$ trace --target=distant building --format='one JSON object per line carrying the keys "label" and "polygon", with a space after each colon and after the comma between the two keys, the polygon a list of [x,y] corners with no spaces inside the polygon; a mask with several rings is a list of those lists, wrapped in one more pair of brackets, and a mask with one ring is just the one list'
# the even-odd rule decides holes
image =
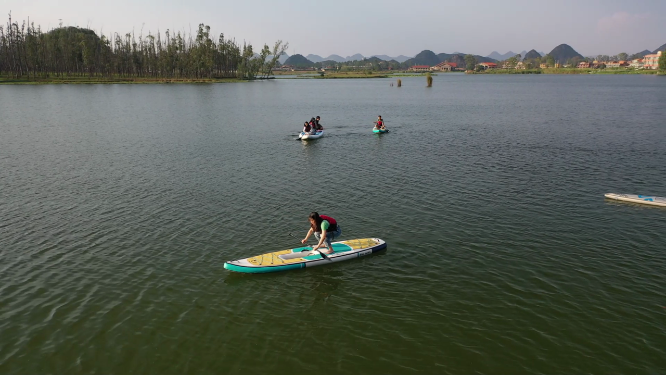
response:
{"label": "distant building", "polygon": [[273,70],[276,71],[294,71],[294,66],[290,65],[282,65],[282,66],[274,68]]}
{"label": "distant building", "polygon": [[457,70],[457,65],[456,63],[442,62],[430,68],[430,70],[435,71],[450,71]]}
{"label": "distant building", "polygon": [[606,67],[609,68],[616,68],[625,67],[629,65],[626,61],[610,61],[606,63]]}
{"label": "distant building", "polygon": [[541,69],[545,69],[548,68],[547,64],[545,63],[541,63],[540,66]]}
{"label": "distant building", "polygon": [[658,53],[657,54],[653,54],[645,55],[643,59],[643,64],[645,69],[651,69],[655,70],[658,69],[658,61],[662,54],[662,51],[658,51]]}
{"label": "distant building", "polygon": [[430,71],[430,66],[426,65],[416,65],[409,68],[408,71],[421,72],[425,72]]}
{"label": "distant building", "polygon": [[497,68],[497,64],[496,63],[488,62],[482,62],[484,63],[480,63],[477,65],[481,67],[485,70],[490,69],[495,69]]}
{"label": "distant building", "polygon": [[591,63],[583,61],[578,63],[577,68],[582,69],[587,69],[591,67]]}
{"label": "distant building", "polygon": [[636,69],[643,69],[644,65],[643,63],[643,59],[633,59],[629,66]]}

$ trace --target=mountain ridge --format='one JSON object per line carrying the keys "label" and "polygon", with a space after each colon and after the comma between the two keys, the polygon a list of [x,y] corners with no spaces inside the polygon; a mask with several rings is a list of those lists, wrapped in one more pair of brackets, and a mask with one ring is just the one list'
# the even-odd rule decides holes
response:
{"label": "mountain ridge", "polygon": [[555,62],[563,64],[567,62],[568,60],[576,57],[582,60],[584,57],[567,44],[560,44],[552,50],[549,54],[555,61]]}

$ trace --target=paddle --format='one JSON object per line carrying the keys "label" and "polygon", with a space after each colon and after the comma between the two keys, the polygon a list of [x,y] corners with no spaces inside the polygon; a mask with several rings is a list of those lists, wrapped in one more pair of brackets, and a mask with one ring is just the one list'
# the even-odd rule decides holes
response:
{"label": "paddle", "polygon": [[[318,250],[314,250],[312,251],[317,251],[322,257],[322,258],[330,261],[331,259],[324,253]],[[297,237],[290,232],[289,235],[295,238],[296,239],[298,239],[298,237]],[[309,242],[306,242],[306,245],[312,247],[314,247],[309,244]],[[306,250],[301,250],[304,251]]]}

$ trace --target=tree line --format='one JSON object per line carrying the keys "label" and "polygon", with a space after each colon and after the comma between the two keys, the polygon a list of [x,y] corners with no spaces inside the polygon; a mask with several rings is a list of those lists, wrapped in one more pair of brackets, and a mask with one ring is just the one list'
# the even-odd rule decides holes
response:
{"label": "tree line", "polygon": [[210,26],[200,24],[195,36],[168,30],[163,33],[141,35],[137,38],[134,33],[103,35],[99,36],[92,30],[75,27],[59,27],[45,32],[38,26],[25,22],[13,22],[10,13],[8,23],[0,28],[0,75],[30,79],[71,76],[146,78],[171,79],[232,78],[251,79],[270,76],[280,57],[288,49],[288,44],[278,40],[271,49],[266,43],[261,50],[255,53],[252,45],[248,43],[241,44],[220,34],[216,41],[211,38]]}

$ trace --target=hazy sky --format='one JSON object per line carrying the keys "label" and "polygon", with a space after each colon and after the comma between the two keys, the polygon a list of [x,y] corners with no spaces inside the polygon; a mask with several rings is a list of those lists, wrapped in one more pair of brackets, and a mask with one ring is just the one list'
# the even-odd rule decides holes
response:
{"label": "hazy sky", "polygon": [[666,42],[666,0],[563,0],[555,1],[491,0],[460,1],[438,0],[334,0],[330,1],[310,0],[254,0],[250,1],[202,0],[120,0],[106,1],[74,0],[1,0],[0,9],[6,15],[11,11],[14,20],[29,20],[46,30],[59,24],[86,27],[109,34],[114,31],[122,34],[133,31],[145,33],[169,30],[195,31],[199,23],[209,24],[214,35],[224,34],[260,47],[265,43],[271,45],[278,39],[289,42],[289,53],[348,56],[357,53],[367,56],[378,54],[413,56],[426,48],[438,53],[460,52],[487,55],[494,50],[504,53],[510,50],[517,52],[534,48],[547,53],[560,43],[566,43],[585,56],[601,54],[634,53],[645,49],[654,50]]}

